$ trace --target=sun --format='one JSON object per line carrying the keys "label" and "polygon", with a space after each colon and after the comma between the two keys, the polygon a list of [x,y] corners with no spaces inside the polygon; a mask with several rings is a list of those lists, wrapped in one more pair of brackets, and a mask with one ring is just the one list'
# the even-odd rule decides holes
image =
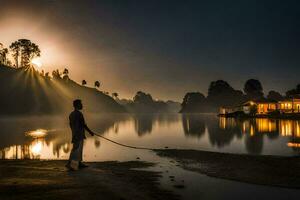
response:
{"label": "sun", "polygon": [[31,63],[36,66],[40,68],[41,66],[42,68],[42,63],[40,59],[41,58],[35,58],[31,60]]}

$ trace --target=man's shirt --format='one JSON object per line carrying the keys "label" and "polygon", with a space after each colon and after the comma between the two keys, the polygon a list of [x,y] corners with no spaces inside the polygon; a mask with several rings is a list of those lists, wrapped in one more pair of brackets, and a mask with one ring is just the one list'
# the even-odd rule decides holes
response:
{"label": "man's shirt", "polygon": [[77,142],[86,138],[85,135],[85,121],[83,115],[80,111],[76,110],[74,110],[74,111],[70,113],[69,118],[70,127],[72,131],[72,143],[73,143]]}

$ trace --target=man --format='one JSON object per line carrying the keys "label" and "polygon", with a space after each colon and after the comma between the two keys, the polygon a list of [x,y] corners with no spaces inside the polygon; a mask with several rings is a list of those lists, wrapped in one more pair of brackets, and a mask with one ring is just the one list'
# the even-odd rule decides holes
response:
{"label": "man", "polygon": [[86,139],[85,134],[85,130],[86,130],[93,136],[94,134],[88,127],[85,122],[83,115],[80,111],[83,107],[82,103],[80,99],[77,99],[73,101],[74,112],[73,110],[69,116],[69,122],[72,133],[72,139],[73,147],[71,151],[69,160],[66,166],[69,170],[75,170],[79,168],[83,168],[88,166],[82,163],[82,159],[83,143],[84,139]]}

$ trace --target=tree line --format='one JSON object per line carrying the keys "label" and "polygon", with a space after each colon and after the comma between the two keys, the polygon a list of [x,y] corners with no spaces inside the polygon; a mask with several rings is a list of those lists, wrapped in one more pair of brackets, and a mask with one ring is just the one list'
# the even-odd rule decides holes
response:
{"label": "tree line", "polygon": [[219,80],[211,82],[209,86],[207,96],[199,92],[190,92],[185,95],[182,102],[181,107],[182,107],[180,112],[184,113],[195,112],[215,112],[222,106],[235,106],[245,102],[249,100],[262,100],[279,101],[285,98],[289,98],[294,97],[300,94],[300,84],[297,85],[295,89],[288,90],[285,95],[281,95],[279,92],[272,90],[266,96],[263,91],[263,87],[260,81],[255,79],[249,79],[244,83],[243,91],[234,89],[229,83],[223,80]]}
{"label": "tree line", "polygon": [[[38,45],[34,43],[27,39],[20,39],[10,44],[9,48],[5,48],[3,44],[1,42],[0,45],[0,64],[2,64],[15,67],[16,68],[22,67],[26,68],[31,66],[31,62],[33,58],[40,57],[41,55],[41,51]],[[10,61],[8,57],[8,56],[10,52],[14,60],[14,62]]]}

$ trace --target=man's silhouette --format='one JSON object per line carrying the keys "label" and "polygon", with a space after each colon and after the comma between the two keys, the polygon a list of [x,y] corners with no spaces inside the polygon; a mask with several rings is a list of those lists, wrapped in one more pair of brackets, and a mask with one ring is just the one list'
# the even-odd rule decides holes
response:
{"label": "man's silhouette", "polygon": [[82,159],[83,143],[84,139],[86,139],[85,134],[85,130],[86,130],[93,136],[94,134],[88,127],[85,122],[84,117],[80,110],[82,110],[83,106],[80,99],[77,99],[73,101],[74,111],[70,113],[69,118],[70,127],[72,132],[72,139],[73,147],[71,151],[69,160],[66,166],[68,169],[73,170],[77,169],[78,167],[80,168],[87,167],[86,165],[82,163]]}

